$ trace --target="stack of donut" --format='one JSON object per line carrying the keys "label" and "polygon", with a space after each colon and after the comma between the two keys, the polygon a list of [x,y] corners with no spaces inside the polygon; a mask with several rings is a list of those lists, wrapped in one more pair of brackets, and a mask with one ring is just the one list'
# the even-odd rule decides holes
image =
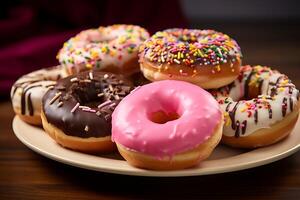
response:
{"label": "stack of donut", "polygon": [[211,30],[171,29],[160,31],[151,36],[145,29],[134,25],[114,25],[83,31],[66,42],[58,54],[59,66],[36,71],[19,78],[12,88],[11,97],[15,113],[24,121],[33,125],[42,125],[45,131],[61,146],[74,150],[89,153],[99,153],[112,152],[117,149],[128,163],[137,167],[156,170],[172,170],[192,167],[208,157],[220,142],[233,147],[244,148],[255,148],[274,144],[289,135],[297,121],[299,112],[299,92],[286,75],[265,66],[241,66],[242,54],[237,42],[225,34]]}

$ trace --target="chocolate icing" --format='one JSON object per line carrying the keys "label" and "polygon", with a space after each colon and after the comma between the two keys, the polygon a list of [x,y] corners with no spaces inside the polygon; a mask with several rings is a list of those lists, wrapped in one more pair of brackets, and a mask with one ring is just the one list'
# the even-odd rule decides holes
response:
{"label": "chocolate icing", "polygon": [[238,119],[235,124],[236,124],[235,127],[235,137],[239,137],[240,133],[240,123]]}
{"label": "chocolate icing", "polygon": [[229,110],[229,108],[232,103],[233,102],[229,102],[226,107],[225,111],[228,112]]}
{"label": "chocolate icing", "polygon": [[[43,98],[42,104],[42,108],[49,123],[62,130],[66,135],[75,136],[83,138],[96,137],[103,137],[111,135],[111,115],[117,104],[134,88],[131,82],[117,75],[109,73],[92,71],[94,72],[84,72],[59,80],[55,86],[47,92]],[[100,109],[97,107],[101,105]]]}
{"label": "chocolate icing", "polygon": [[256,125],[258,122],[258,110],[256,108],[254,114],[254,119]]}
{"label": "chocolate icing", "polygon": [[249,98],[249,86],[250,88],[249,84],[252,77],[255,73],[256,72],[252,69],[247,78],[244,85],[244,98],[247,99]]}
{"label": "chocolate icing", "polygon": [[265,79],[261,79],[259,82],[258,90],[261,95],[262,92],[262,88],[264,80]]}
{"label": "chocolate icing", "polygon": [[285,97],[283,98],[282,107],[282,116],[285,117],[287,109],[287,98]]}
{"label": "chocolate icing", "polygon": [[236,130],[236,123],[234,123],[235,121],[235,116],[237,108],[239,104],[239,102],[237,102],[234,107],[230,112],[229,110],[229,115],[232,122],[232,129]]}
{"label": "chocolate icing", "polygon": [[31,93],[29,93],[27,97],[28,107],[30,116],[33,116],[34,111],[31,98]]}
{"label": "chocolate icing", "polygon": [[269,115],[269,119],[272,119],[273,115],[273,113],[270,103],[268,103],[268,109]]}
{"label": "chocolate icing", "polygon": [[293,107],[294,107],[292,98],[291,97],[289,98],[290,110],[293,111]]}
{"label": "chocolate icing", "polygon": [[243,125],[242,128],[242,134],[244,135],[246,131],[247,127],[247,120],[244,120],[242,124]]}

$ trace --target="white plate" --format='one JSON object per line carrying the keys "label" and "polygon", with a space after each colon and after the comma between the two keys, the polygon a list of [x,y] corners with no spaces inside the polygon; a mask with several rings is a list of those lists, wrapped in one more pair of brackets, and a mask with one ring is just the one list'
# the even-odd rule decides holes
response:
{"label": "white plate", "polygon": [[273,162],[288,156],[300,149],[300,136],[299,132],[300,128],[300,118],[298,121],[295,128],[289,137],[278,143],[268,147],[248,151],[244,150],[231,148],[221,145],[218,146],[208,160],[204,161],[194,168],[174,171],[155,171],[139,169],[128,165],[126,161],[123,160],[119,154],[103,155],[102,156],[90,155],[69,150],[64,148],[59,145],[46,134],[43,129],[32,126],[25,123],[20,118],[16,116],[13,121],[13,129],[18,139],[28,147],[34,151],[44,156],[57,161],[74,166],[91,170],[118,174],[122,174],[138,176],[174,177],[179,176],[192,176],[214,174],[235,171],[259,166]]}

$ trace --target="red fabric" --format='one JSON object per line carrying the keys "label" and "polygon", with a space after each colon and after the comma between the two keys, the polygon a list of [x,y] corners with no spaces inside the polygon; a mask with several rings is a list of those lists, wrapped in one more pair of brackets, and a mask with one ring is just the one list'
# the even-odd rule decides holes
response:
{"label": "red fabric", "polygon": [[20,76],[33,70],[58,64],[56,57],[57,52],[62,46],[63,42],[80,31],[88,28],[109,25],[117,23],[134,24],[139,25],[147,29],[152,33],[166,28],[177,27],[186,27],[187,23],[183,15],[178,1],[167,0],[161,1],[157,0],[149,1],[133,0],[129,1],[113,0],[108,1],[78,0],[71,0],[49,1],[44,0],[36,1],[33,6],[30,2],[25,0],[18,4],[9,3],[1,6],[0,11],[0,92],[1,96],[8,93],[13,82]]}

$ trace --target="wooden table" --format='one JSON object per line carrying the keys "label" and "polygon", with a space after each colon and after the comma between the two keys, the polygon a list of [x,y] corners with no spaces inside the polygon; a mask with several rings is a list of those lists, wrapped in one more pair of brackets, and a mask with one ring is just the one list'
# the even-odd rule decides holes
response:
{"label": "wooden table", "polygon": [[[10,103],[6,100],[2,100],[0,104],[0,199],[117,199],[213,199],[300,199],[300,152],[274,163],[252,169],[230,173],[197,177],[175,178],[160,178],[134,177],[101,173],[80,169],[62,164],[43,157],[30,150],[16,139],[12,131],[11,124],[14,115]],[[299,88],[300,84],[300,58],[299,43],[300,26],[296,23],[280,23],[276,24],[262,23],[249,23],[211,24],[199,22],[199,27],[208,28],[215,28],[231,35],[239,41],[244,54],[244,63],[255,64],[263,64],[273,66],[286,73]]]}

